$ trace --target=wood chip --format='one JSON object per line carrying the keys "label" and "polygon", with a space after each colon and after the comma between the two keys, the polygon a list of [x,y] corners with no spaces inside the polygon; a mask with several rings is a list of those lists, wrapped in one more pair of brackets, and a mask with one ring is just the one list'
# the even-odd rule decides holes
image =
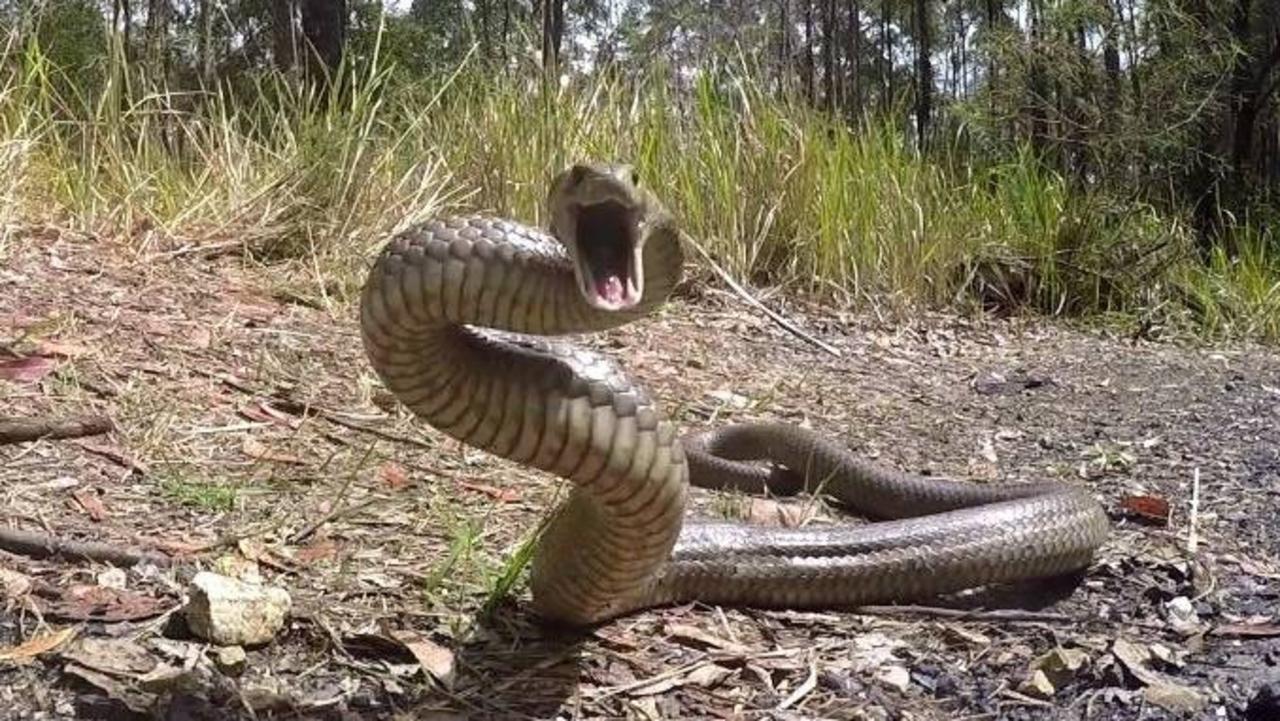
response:
{"label": "wood chip", "polygon": [[76,632],[76,627],[72,626],[55,631],[35,636],[19,645],[8,649],[0,649],[0,663],[5,662],[19,664],[24,664],[30,662],[40,655],[50,652],[61,646],[74,636]]}

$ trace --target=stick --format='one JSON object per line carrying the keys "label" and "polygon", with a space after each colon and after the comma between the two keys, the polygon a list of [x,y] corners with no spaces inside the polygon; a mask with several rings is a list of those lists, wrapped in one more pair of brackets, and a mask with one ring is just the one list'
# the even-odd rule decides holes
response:
{"label": "stick", "polygon": [[101,416],[77,416],[68,418],[33,418],[0,420],[0,445],[18,443],[42,439],[65,439],[104,434],[114,430],[114,425],[109,418]]}
{"label": "stick", "polygon": [[1188,552],[1194,554],[1198,546],[1198,538],[1197,533],[1200,487],[1200,468],[1194,468],[1192,492],[1187,547]]}
{"label": "stick", "polygon": [[170,565],[171,561],[168,557],[106,543],[70,541],[48,534],[5,527],[0,527],[0,549],[34,558],[57,556],[76,558],[109,563],[125,567],[147,562],[160,566]]}
{"label": "stick", "polygon": [[1073,620],[1070,616],[1058,613],[1026,611],[1014,609],[999,609],[987,611],[960,609],[914,605],[891,606],[875,605],[866,605],[852,609],[857,613],[892,616],[899,615],[912,615],[963,620],[1018,622],[1069,622]]}
{"label": "stick", "polygon": [[724,282],[741,298],[749,304],[765,314],[776,323],[797,337],[811,344],[836,357],[841,357],[841,353],[837,349],[800,329],[782,316],[766,306],[752,296],[739,284],[718,264],[711,257],[689,234],[681,233],[685,238],[698,252]]}

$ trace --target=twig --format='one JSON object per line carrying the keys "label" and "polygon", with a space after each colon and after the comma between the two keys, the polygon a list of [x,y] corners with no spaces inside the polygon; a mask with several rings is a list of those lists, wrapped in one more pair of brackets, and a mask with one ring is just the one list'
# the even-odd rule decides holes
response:
{"label": "twig", "polygon": [[685,233],[684,237],[698,252],[717,274],[736,294],[750,305],[761,311],[777,324],[799,338],[811,344],[836,357],[841,357],[839,350],[802,330],[752,296],[725,271],[692,237]]}
{"label": "twig", "polygon": [[78,416],[67,418],[32,418],[0,420],[0,445],[18,443],[42,439],[65,439],[104,434],[114,430],[114,425],[110,419],[102,416]]}
{"label": "twig", "polygon": [[1007,622],[1044,622],[1057,623],[1074,621],[1072,617],[1060,613],[1025,611],[1013,609],[997,609],[987,611],[913,605],[867,605],[858,607],[853,610],[858,613],[889,616],[908,615],[961,620],[996,621]]}
{"label": "twig", "polygon": [[356,513],[385,499],[381,497],[373,497],[352,505],[343,506],[335,509],[306,527],[300,530],[288,539],[289,543],[296,544],[306,539],[312,535],[324,525],[340,518]]}
{"label": "twig", "polygon": [[1200,470],[1198,467],[1194,469],[1192,486],[1192,490],[1187,547],[1188,552],[1193,554],[1197,552],[1198,542],[1197,530],[1200,488]]}
{"label": "twig", "polygon": [[112,544],[93,542],[84,542],[61,539],[49,534],[4,527],[0,527],[0,549],[34,558],[43,558],[51,556],[69,557],[110,563],[120,566],[131,566],[146,562],[161,566],[171,565],[171,558]]}
{"label": "twig", "polygon": [[359,432],[366,433],[392,442],[415,446],[427,450],[435,450],[434,446],[427,442],[345,420],[322,408],[276,394],[269,395],[226,375],[194,369],[195,373],[218,381],[231,388],[247,395],[256,397],[261,396],[274,407],[287,414],[303,418],[309,415],[315,415],[333,424]]}

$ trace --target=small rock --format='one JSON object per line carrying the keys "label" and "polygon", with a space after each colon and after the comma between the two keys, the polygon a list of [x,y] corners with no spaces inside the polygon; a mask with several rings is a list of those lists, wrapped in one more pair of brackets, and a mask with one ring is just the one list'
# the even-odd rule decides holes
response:
{"label": "small rock", "polygon": [[243,648],[239,646],[227,646],[218,648],[213,661],[223,673],[229,676],[239,676],[245,669],[247,662],[247,656]]}
{"label": "small rock", "polygon": [[901,692],[905,692],[909,688],[910,680],[910,674],[906,668],[899,666],[890,666],[883,669],[877,673],[877,680],[884,684]]}
{"label": "small rock", "polygon": [[[1088,655],[1084,650],[1073,648],[1056,648],[1035,659],[1030,665],[1030,674],[1023,686],[1031,685],[1032,691],[1022,689],[1023,693],[1041,698],[1047,698],[1047,696],[1037,696],[1033,691],[1047,686],[1050,695],[1070,682],[1076,674],[1090,660]],[[1039,680],[1038,676],[1043,678],[1043,683]]]}
{"label": "small rock", "polygon": [[122,569],[118,568],[112,568],[102,572],[97,575],[96,580],[99,586],[118,590],[122,590],[126,588],[127,582],[126,572]]}
{"label": "small rock", "polygon": [[1201,626],[1199,617],[1191,601],[1184,596],[1178,596],[1165,603],[1169,626],[1175,631],[1184,635],[1191,635],[1197,632]]}
{"label": "small rock", "polygon": [[1041,699],[1049,699],[1055,694],[1057,689],[1046,673],[1042,670],[1036,668],[1019,686],[1019,692],[1031,697]]}
{"label": "small rock", "polygon": [[206,571],[197,574],[190,584],[189,591],[190,600],[185,610],[186,620],[193,633],[205,640],[224,646],[253,646],[268,643],[283,626],[291,607],[291,598],[283,588],[247,583]]}
{"label": "small rock", "polygon": [[1280,718],[1280,682],[1274,682],[1262,686],[1254,693],[1245,710],[1245,721],[1269,721]]}
{"label": "small rock", "polygon": [[1207,702],[1204,696],[1192,688],[1171,683],[1158,683],[1146,687],[1143,691],[1145,701],[1172,713],[1194,713],[1200,711]]}

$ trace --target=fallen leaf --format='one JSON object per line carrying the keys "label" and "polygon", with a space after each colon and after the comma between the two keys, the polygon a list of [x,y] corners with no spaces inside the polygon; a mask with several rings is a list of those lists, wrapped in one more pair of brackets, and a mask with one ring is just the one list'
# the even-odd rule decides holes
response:
{"label": "fallen leaf", "polygon": [[450,650],[436,643],[417,631],[406,630],[391,630],[388,635],[406,648],[418,662],[426,673],[447,687],[451,687],[455,679],[455,656]]}
{"label": "fallen leaf", "polygon": [[77,502],[88,514],[92,521],[99,522],[105,519],[109,514],[99,495],[95,490],[86,488],[81,488],[72,492],[72,496]]}
{"label": "fallen leaf", "polygon": [[750,524],[777,527],[799,527],[804,522],[805,508],[780,502],[772,499],[753,497],[748,500],[748,506],[746,510],[746,519]]}
{"label": "fallen leaf", "polygon": [[386,462],[380,466],[379,472],[384,484],[388,489],[395,490],[399,490],[408,486],[410,482],[406,473],[400,465],[392,462]]}
{"label": "fallen leaf", "polygon": [[73,637],[76,632],[76,627],[72,626],[54,632],[38,635],[12,648],[0,650],[0,662],[8,662],[21,664],[29,662],[37,656],[54,650]]}
{"label": "fallen leaf", "polygon": [[300,465],[305,465],[304,461],[295,455],[285,452],[272,450],[251,436],[245,436],[241,449],[244,454],[257,460]]}
{"label": "fallen leaf", "polygon": [[293,429],[299,429],[303,420],[277,409],[264,400],[259,402],[247,404],[239,409],[240,415],[256,422],[273,423]]}
{"label": "fallen leaf", "polygon": [[1167,682],[1163,675],[1151,669],[1146,665],[1152,656],[1150,650],[1146,647],[1123,638],[1117,638],[1112,644],[1112,653],[1132,676],[1145,686],[1155,685]]}
{"label": "fallen leaf", "polygon": [[1195,689],[1170,682],[1163,682],[1149,686],[1143,690],[1143,695],[1146,701],[1169,712],[1178,714],[1193,713],[1200,711],[1206,705],[1206,698]]}
{"label": "fallen leaf", "polygon": [[130,683],[116,679],[109,675],[73,662],[65,664],[63,671],[68,674],[75,676],[104,692],[109,697],[123,704],[131,711],[137,714],[150,714],[155,696],[137,691]]}
{"label": "fallen leaf", "polygon": [[503,489],[484,484],[470,482],[463,480],[458,480],[457,483],[460,487],[482,493],[494,499],[504,503],[517,501],[521,497],[519,492],[512,489]]}
{"label": "fallen leaf", "polygon": [[160,599],[126,590],[96,585],[82,585],[67,588],[59,598],[40,602],[42,610],[47,616],[72,620],[91,620],[107,622],[115,622],[155,617],[165,611],[166,603]]}
{"label": "fallen leaf", "polygon": [[711,688],[719,684],[732,675],[735,671],[715,663],[695,668],[688,676],[689,683],[698,685],[704,688]]}
{"label": "fallen leaf", "polygon": [[32,579],[28,576],[19,572],[0,567],[0,597],[10,599],[28,595],[33,585]]}
{"label": "fallen leaf", "polygon": [[75,343],[62,341],[42,340],[35,344],[35,351],[37,355],[53,357],[76,358],[85,355],[89,352],[87,347]]}
{"label": "fallen leaf", "polygon": [[1217,626],[1211,631],[1211,635],[1228,637],[1245,638],[1267,638],[1280,636],[1280,624],[1268,623],[1251,624],[1243,623],[1235,623],[1233,624],[1225,624]]}
{"label": "fallen leaf", "polygon": [[159,660],[140,644],[126,639],[105,639],[90,637],[85,637],[61,653],[62,657],[94,670],[117,676],[138,676],[151,672],[160,664]]}
{"label": "fallen leaf", "polygon": [[1131,495],[1124,497],[1121,501],[1121,508],[1130,515],[1155,525],[1165,526],[1169,523],[1171,512],[1169,503],[1165,498],[1147,495]]}
{"label": "fallen leaf", "polygon": [[294,555],[294,559],[299,562],[309,564],[319,560],[331,557],[336,555],[337,545],[332,539],[324,538],[326,539],[319,539],[300,549]]}
{"label": "fallen leaf", "polygon": [[84,450],[107,459],[125,468],[142,475],[146,475],[148,471],[146,464],[129,457],[119,450],[111,446],[96,444],[90,441],[80,440],[76,444]]}
{"label": "fallen leaf", "polygon": [[36,383],[51,372],[56,365],[47,358],[39,356],[32,356],[23,358],[5,361],[0,361],[0,379],[6,380],[17,383]]}
{"label": "fallen leaf", "polygon": [[667,634],[673,639],[680,641],[689,641],[699,645],[719,649],[730,653],[745,654],[750,650],[742,645],[713,635],[691,625],[679,624],[674,624],[666,627]]}

